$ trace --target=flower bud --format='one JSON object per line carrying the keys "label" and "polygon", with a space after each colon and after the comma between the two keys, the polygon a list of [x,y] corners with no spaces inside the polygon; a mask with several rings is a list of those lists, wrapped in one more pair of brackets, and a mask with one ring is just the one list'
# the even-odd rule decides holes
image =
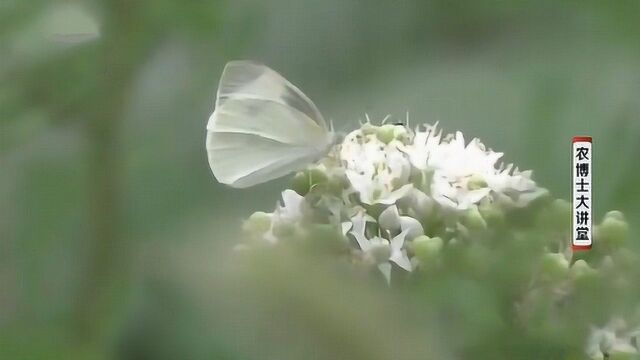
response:
{"label": "flower bud", "polygon": [[254,213],[246,220],[244,222],[242,226],[242,230],[246,233],[250,235],[258,235],[262,234],[266,232],[270,229],[271,225],[271,220],[272,214],[258,211]]}
{"label": "flower bud", "polygon": [[589,278],[597,275],[597,270],[593,269],[585,260],[580,259],[575,262],[571,267],[569,271],[569,274],[572,278],[577,280]]}
{"label": "flower bud", "polygon": [[297,193],[303,196],[307,194],[310,189],[310,185],[308,177],[305,172],[299,172],[295,174],[290,187],[293,190]]}
{"label": "flower bud", "polygon": [[569,271],[569,263],[563,254],[559,253],[548,253],[542,256],[541,263],[541,270],[543,278],[550,281],[555,282],[562,279],[566,276]]}
{"label": "flower bud", "polygon": [[443,247],[443,240],[439,237],[435,237],[431,238],[425,235],[422,235],[417,237],[412,241],[411,246],[415,256],[419,258],[421,262],[427,262],[436,258],[440,253]]}
{"label": "flower bud", "polygon": [[478,174],[473,174],[468,180],[467,184],[467,188],[470,190],[475,190],[487,187],[487,183],[486,182],[482,176]]}
{"label": "flower bud", "polygon": [[328,179],[326,172],[319,168],[313,168],[308,170],[307,171],[308,175],[310,179],[310,181],[312,185],[325,182],[329,180]]}
{"label": "flower bud", "polygon": [[609,212],[605,217],[601,224],[595,227],[595,241],[616,248],[624,245],[628,237],[629,230],[629,226],[625,220],[620,218],[618,212]]}
{"label": "flower bud", "polygon": [[399,125],[394,125],[394,129],[393,133],[394,135],[394,139],[399,141],[399,142],[403,144],[407,144],[410,140],[410,136],[409,132],[405,126]]}
{"label": "flower bud", "polygon": [[317,168],[313,168],[298,172],[294,177],[291,186],[292,190],[299,194],[303,196],[307,194],[314,186],[319,184],[328,182],[328,178],[326,174],[322,169]]}
{"label": "flower bud", "polygon": [[472,231],[479,231],[487,229],[487,224],[483,217],[479,211],[477,206],[473,206],[468,209],[463,218],[462,221],[466,228]]}
{"label": "flower bud", "polygon": [[360,130],[363,135],[369,135],[374,134],[377,132],[378,126],[375,126],[370,123],[366,123],[361,126]]}
{"label": "flower bud", "polygon": [[376,129],[376,137],[382,142],[386,144],[387,144],[392,141],[395,137],[395,132],[394,134],[395,126],[395,125],[390,124],[386,124],[381,126]]}

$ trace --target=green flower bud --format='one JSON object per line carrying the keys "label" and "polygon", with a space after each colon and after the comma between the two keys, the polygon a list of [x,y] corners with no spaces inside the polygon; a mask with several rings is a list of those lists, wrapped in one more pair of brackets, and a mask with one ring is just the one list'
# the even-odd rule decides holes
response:
{"label": "green flower bud", "polygon": [[328,182],[328,178],[325,172],[318,168],[312,168],[297,173],[294,177],[291,186],[292,190],[303,196],[307,194],[314,186]]}
{"label": "green flower bud", "polygon": [[394,129],[393,133],[394,135],[394,139],[395,139],[403,143],[403,144],[407,144],[410,140],[410,136],[408,131],[406,127],[404,126],[398,125],[394,125]]}
{"label": "green flower bud", "polygon": [[466,228],[472,231],[479,231],[487,229],[487,224],[480,212],[477,206],[474,206],[468,209],[463,218],[462,221]]}
{"label": "green flower bud", "polygon": [[478,174],[473,174],[469,179],[467,183],[467,188],[470,190],[475,190],[487,187],[488,185],[482,176]]}
{"label": "green flower bud", "polygon": [[246,233],[250,235],[258,235],[262,234],[266,232],[270,229],[271,225],[271,214],[263,212],[255,212],[246,220],[244,222],[242,226],[242,230]]}
{"label": "green flower bud", "polygon": [[307,171],[310,179],[311,185],[326,182],[328,181],[328,178],[326,174],[322,169],[318,168],[313,168]]}
{"label": "green flower bud", "polygon": [[376,137],[382,142],[386,144],[387,144],[392,141],[395,137],[395,132],[394,134],[395,126],[391,124],[387,124],[380,126],[376,131]]}
{"label": "green flower bud", "polygon": [[428,262],[436,258],[440,254],[443,247],[443,240],[439,237],[435,237],[431,238],[425,235],[417,236],[411,243],[411,248],[418,259],[422,262]]}
{"label": "green flower bud", "polygon": [[305,172],[299,172],[294,175],[290,188],[300,195],[304,196],[309,192],[310,188],[309,178]]}
{"label": "green flower bud", "polygon": [[605,216],[605,217],[601,224],[595,227],[595,242],[604,244],[616,248],[624,245],[628,237],[629,230],[629,226],[624,219],[619,219],[618,215],[614,213],[613,215]]}
{"label": "green flower bud", "polygon": [[596,276],[598,272],[594,269],[584,260],[580,259],[575,262],[571,267],[569,271],[569,275],[574,279],[583,279],[591,277]]}
{"label": "green flower bud", "polygon": [[541,263],[541,272],[544,279],[554,282],[561,280],[566,277],[569,271],[569,263],[563,254],[557,253],[548,253],[542,256]]}
{"label": "green flower bud", "polygon": [[361,131],[363,135],[368,135],[375,134],[377,130],[379,127],[373,125],[369,123],[366,123],[361,126],[360,131]]}
{"label": "green flower bud", "polygon": [[[465,246],[465,242],[456,237],[453,237],[449,236],[449,238],[446,244],[448,247],[458,249],[463,249]],[[447,235],[449,234],[444,234]]]}

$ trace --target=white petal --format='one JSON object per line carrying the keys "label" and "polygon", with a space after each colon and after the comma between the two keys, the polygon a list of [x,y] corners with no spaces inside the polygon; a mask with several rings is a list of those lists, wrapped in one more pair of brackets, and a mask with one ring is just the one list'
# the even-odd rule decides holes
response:
{"label": "white petal", "polygon": [[302,206],[304,201],[304,197],[292,190],[288,189],[282,192],[282,200],[283,204],[278,211],[280,218],[285,220],[294,221],[298,219],[302,216]]}
{"label": "white petal", "polygon": [[392,253],[396,251],[399,251],[403,247],[406,235],[407,235],[407,231],[402,231],[401,233],[397,235],[392,239],[391,238],[390,244]]}
{"label": "white petal", "polygon": [[412,271],[411,263],[408,257],[406,252],[403,248],[406,236],[408,231],[403,231],[398,235],[393,238],[390,243],[390,252],[389,261],[396,263],[400,267],[407,271]]}
{"label": "white petal", "polygon": [[364,235],[363,233],[359,233],[354,231],[352,231],[348,233],[350,234],[354,237],[358,244],[361,250],[366,251],[370,250],[370,244],[368,240]]}
{"label": "white petal", "polygon": [[394,263],[403,269],[409,272],[413,270],[411,262],[409,259],[405,250],[402,250],[397,252],[393,253],[389,260],[390,261]]}
{"label": "white petal", "polygon": [[481,200],[487,196],[491,190],[492,189],[486,188],[482,188],[480,189],[472,190],[468,192],[465,196],[465,204],[469,205],[478,203]]}
{"label": "white petal", "polygon": [[368,239],[366,239],[365,234],[366,223],[371,221],[372,218],[362,212],[360,212],[351,218],[352,226],[352,230],[348,233],[353,236],[362,250],[366,251],[370,248],[370,244]]}
{"label": "white petal", "polygon": [[401,198],[405,197],[411,190],[413,188],[413,184],[406,184],[400,188],[379,199],[374,202],[387,205],[393,204],[398,200]]}
{"label": "white petal", "polygon": [[462,150],[465,148],[465,143],[463,134],[459,131],[456,131],[455,136],[452,140],[451,143],[454,147],[461,151]]}
{"label": "white petal", "polygon": [[388,284],[390,284],[391,269],[391,265],[388,263],[383,263],[378,265],[378,269],[380,270]]}
{"label": "white petal", "polygon": [[373,186],[373,182],[371,178],[365,175],[358,174],[358,173],[352,170],[346,169],[346,175],[351,185],[356,191],[359,195],[362,202],[366,204],[372,204]]}
{"label": "white petal", "polygon": [[426,217],[430,215],[433,210],[435,203],[434,199],[433,199],[418,189],[414,189],[412,192],[411,197],[413,201],[412,203],[412,207],[417,214],[421,217]]}
{"label": "white petal", "polygon": [[400,216],[397,208],[395,204],[386,208],[380,215],[378,220],[379,224],[382,229],[394,232],[395,231],[401,228]]}
{"label": "white petal", "polygon": [[353,224],[352,223],[347,221],[348,222],[342,222],[341,226],[342,230],[342,234],[345,235],[347,234],[350,229],[351,229]]}
{"label": "white petal", "polygon": [[458,208],[458,204],[449,198],[443,195],[439,194],[438,194],[434,196],[434,198],[442,207],[450,209],[456,209]]}
{"label": "white petal", "polygon": [[543,188],[539,188],[534,191],[528,192],[527,192],[520,194],[517,201],[515,201],[515,205],[519,207],[523,207],[526,206],[532,201],[548,193],[548,190],[547,190]]}
{"label": "white petal", "polygon": [[419,236],[424,234],[424,230],[421,224],[417,219],[407,216],[400,217],[401,229],[403,232],[407,232],[406,238],[411,240]]}

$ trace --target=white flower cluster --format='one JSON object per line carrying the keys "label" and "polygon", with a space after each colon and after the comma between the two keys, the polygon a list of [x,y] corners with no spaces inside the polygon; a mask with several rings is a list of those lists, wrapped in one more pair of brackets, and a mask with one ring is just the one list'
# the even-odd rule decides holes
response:
{"label": "white flower cluster", "polygon": [[409,273],[421,264],[430,251],[437,251],[442,245],[443,240],[469,233],[469,228],[486,227],[484,214],[504,211],[509,208],[521,208],[547,192],[532,181],[530,171],[521,172],[510,165],[497,164],[502,154],[488,149],[476,138],[466,144],[461,132],[443,136],[436,126],[426,125],[413,130],[401,125],[375,126],[367,122],[358,129],[346,135],[342,143],[337,144],[326,159],[295,176],[293,188],[282,192],[283,201],[272,214],[256,213],[244,224],[253,238],[274,243],[304,231],[311,224],[324,224],[332,226],[351,250],[349,254],[378,267],[389,282],[393,266]]}
{"label": "white flower cluster", "polygon": [[[292,243],[314,256],[330,253],[348,261],[355,267],[378,273],[391,285],[408,276],[418,283],[448,271],[469,276],[490,288],[510,288],[508,302],[514,301],[509,311],[523,324],[539,322],[536,326],[562,327],[559,322],[577,329],[583,326],[559,315],[577,294],[596,296],[595,289],[608,289],[606,296],[615,299],[629,295],[627,289],[637,277],[640,256],[626,247],[630,228],[621,212],[609,211],[595,228],[594,235],[598,248],[586,253],[573,253],[569,245],[571,203],[560,199],[554,199],[531,179],[531,173],[498,162],[504,154],[487,149],[477,138],[466,143],[462,133],[444,135],[436,126],[426,125],[413,129],[400,125],[375,126],[368,122],[336,144],[326,158],[295,175],[291,187],[282,193],[282,200],[272,213],[256,212],[243,224],[249,243],[241,246],[250,249]],[[640,355],[638,317],[626,315],[630,322],[615,320],[603,327],[592,327],[584,344],[585,355],[590,359],[629,358]],[[572,311],[589,313],[588,303],[576,302]],[[488,276],[500,271],[513,272],[512,276]],[[592,316],[590,323],[600,321]]]}
{"label": "white flower cluster", "polygon": [[[531,179],[531,171],[520,172],[511,165],[496,164],[503,154],[489,150],[476,138],[466,144],[462,132],[443,136],[436,126],[426,125],[424,130],[416,128],[414,132],[401,125],[384,125],[376,128],[366,123],[362,128],[347,135],[341,146],[340,157],[345,167],[347,176],[353,187],[360,195],[360,201],[366,204],[378,203],[391,204],[416,189],[427,195],[446,208],[465,210],[487,197],[520,207],[525,206],[534,198],[540,195],[541,191]],[[432,177],[422,184],[411,183],[411,175],[418,173]]]}
{"label": "white flower cluster", "polygon": [[589,358],[595,360],[601,360],[610,358],[614,355],[627,355],[623,358],[636,358],[640,353],[638,341],[640,340],[640,328],[630,328],[622,318],[614,318],[602,328],[592,327],[589,337],[587,341],[586,352]]}

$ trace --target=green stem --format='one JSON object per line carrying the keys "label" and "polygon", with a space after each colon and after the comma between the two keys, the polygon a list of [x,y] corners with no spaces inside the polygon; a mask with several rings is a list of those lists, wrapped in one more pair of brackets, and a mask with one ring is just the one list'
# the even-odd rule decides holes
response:
{"label": "green stem", "polygon": [[126,282],[128,264],[122,230],[122,174],[121,127],[130,88],[136,65],[135,55],[128,51],[136,47],[135,41],[131,39],[132,24],[136,22],[133,9],[121,1],[113,1],[108,3],[105,13],[105,24],[102,38],[101,63],[98,69],[101,73],[94,104],[86,127],[88,172],[88,187],[89,246],[86,267],[74,310],[74,327],[83,342],[89,345],[95,345],[102,337],[105,326],[117,303],[114,294],[121,293],[122,285]]}

